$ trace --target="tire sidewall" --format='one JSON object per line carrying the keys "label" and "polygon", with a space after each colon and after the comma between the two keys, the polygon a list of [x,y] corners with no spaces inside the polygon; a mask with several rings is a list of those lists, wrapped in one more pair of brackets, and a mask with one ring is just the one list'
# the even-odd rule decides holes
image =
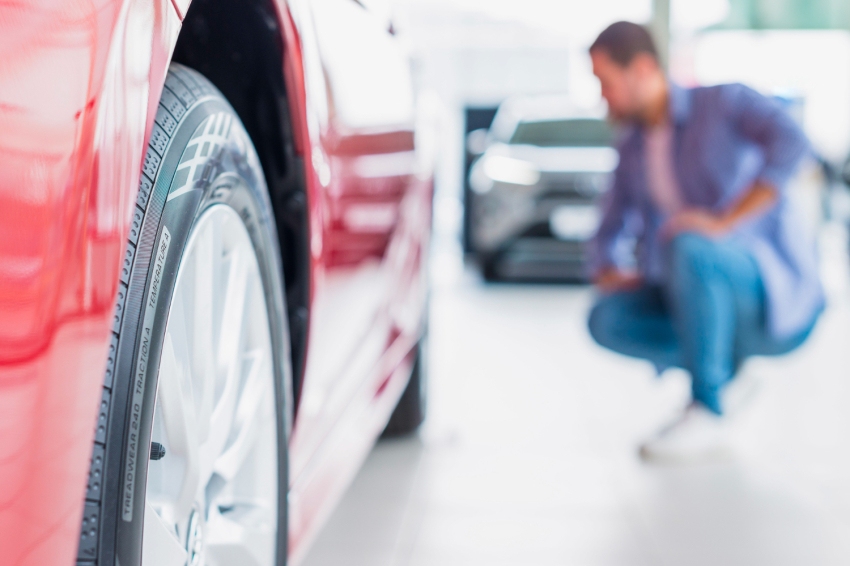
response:
{"label": "tire sidewall", "polygon": [[[286,563],[286,496],[288,484],[286,450],[287,429],[286,400],[287,385],[291,378],[281,265],[275,224],[261,167],[249,139],[235,113],[219,93],[192,106],[180,120],[155,178],[149,206],[141,230],[137,255],[127,292],[127,300],[118,348],[118,366],[107,451],[108,474],[118,474],[120,485],[116,498],[106,497],[105,515],[115,513],[114,557],[105,556],[101,547],[102,564],[119,563],[123,566],[141,564],[147,470],[160,358],[173,292],[184,250],[197,220],[212,206],[227,205],[238,213],[250,236],[260,269],[270,324],[270,334],[274,359],[278,449],[278,565]],[[222,114],[232,116],[232,139],[215,154],[211,151],[200,177],[188,191],[176,172],[187,157],[187,147],[210,117]],[[153,205],[157,202],[164,203],[159,211]]]}

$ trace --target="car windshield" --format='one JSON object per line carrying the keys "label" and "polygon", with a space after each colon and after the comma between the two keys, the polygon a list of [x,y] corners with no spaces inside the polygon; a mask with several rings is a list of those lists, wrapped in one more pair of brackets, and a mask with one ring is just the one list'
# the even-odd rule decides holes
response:
{"label": "car windshield", "polygon": [[610,127],[604,120],[583,118],[585,119],[570,119],[520,122],[513,134],[509,143],[550,147],[607,147],[613,144],[613,133]]}

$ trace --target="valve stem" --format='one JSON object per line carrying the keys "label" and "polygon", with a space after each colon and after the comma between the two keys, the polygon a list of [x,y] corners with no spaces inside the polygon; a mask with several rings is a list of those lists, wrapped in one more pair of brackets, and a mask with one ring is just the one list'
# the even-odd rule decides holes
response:
{"label": "valve stem", "polygon": [[150,460],[154,461],[159,460],[165,456],[166,451],[163,445],[157,442],[152,442],[151,445],[150,456]]}

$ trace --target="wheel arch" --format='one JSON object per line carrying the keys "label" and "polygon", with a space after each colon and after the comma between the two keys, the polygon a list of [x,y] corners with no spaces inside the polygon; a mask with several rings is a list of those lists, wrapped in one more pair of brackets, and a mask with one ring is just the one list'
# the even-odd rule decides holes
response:
{"label": "wheel arch", "polygon": [[303,158],[299,153],[296,127],[293,120],[295,110],[284,73],[284,60],[289,56],[284,47],[284,28],[273,0],[193,0],[185,16],[171,59],[197,70],[213,83],[231,104],[243,123],[258,153],[272,200],[280,242],[290,334],[294,392],[294,400],[298,399],[304,366],[309,316],[310,276],[309,220]]}

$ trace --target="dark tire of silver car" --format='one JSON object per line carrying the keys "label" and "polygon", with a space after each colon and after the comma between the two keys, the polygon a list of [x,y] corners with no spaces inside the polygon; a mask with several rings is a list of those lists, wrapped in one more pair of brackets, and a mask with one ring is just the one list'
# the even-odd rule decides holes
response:
{"label": "dark tire of silver car", "polygon": [[291,383],[289,347],[278,236],[261,165],[252,144],[235,112],[211,83],[195,71],[176,64],[170,68],[150,136],[120,282],[99,421],[97,427],[77,564],[134,566],[235,565],[280,566],[286,563],[287,515],[287,444]]}
{"label": "dark tire of silver car", "polygon": [[413,366],[410,379],[382,434],[383,438],[408,435],[418,430],[426,417],[428,384],[428,345],[427,322],[421,339],[415,348]]}

